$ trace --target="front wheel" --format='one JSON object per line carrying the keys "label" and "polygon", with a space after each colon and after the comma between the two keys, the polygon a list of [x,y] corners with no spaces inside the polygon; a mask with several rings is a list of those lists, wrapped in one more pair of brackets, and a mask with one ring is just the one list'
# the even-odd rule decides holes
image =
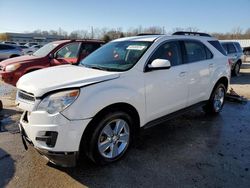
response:
{"label": "front wheel", "polygon": [[224,104],[226,92],[225,86],[224,85],[220,83],[214,89],[212,93],[208,102],[207,103],[203,108],[206,113],[211,114],[218,114],[222,109]]}
{"label": "front wheel", "polygon": [[121,112],[117,112],[109,113],[102,118],[98,120],[94,127],[93,131],[88,142],[88,150],[86,153],[89,158],[94,162],[98,164],[105,164],[113,162],[121,158],[127,151],[130,145],[133,132],[132,128],[133,122],[132,118],[125,112]]}

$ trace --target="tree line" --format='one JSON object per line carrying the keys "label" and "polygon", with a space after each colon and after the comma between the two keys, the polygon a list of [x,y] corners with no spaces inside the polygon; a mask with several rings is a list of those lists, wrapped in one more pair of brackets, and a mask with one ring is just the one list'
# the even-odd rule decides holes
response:
{"label": "tree line", "polygon": [[[197,32],[201,31],[199,29],[194,27],[182,28],[178,27],[173,29],[170,31],[166,32],[166,31],[165,27],[154,26],[148,27],[144,27],[140,26],[135,28],[130,28],[125,31],[120,27],[116,28],[106,28],[108,27],[100,28],[96,28],[92,27],[89,29],[76,30],[69,33],[64,30],[61,27],[57,30],[44,31],[39,29],[32,32],[44,36],[49,35],[53,35],[61,37],[63,39],[101,39],[107,42],[111,40],[123,37],[134,36],[142,33],[161,34],[171,34],[177,31],[182,31]],[[239,27],[235,27],[231,31],[224,33],[213,32],[209,33],[211,35],[221,40],[238,39],[250,39],[250,28],[244,31],[244,30]]]}

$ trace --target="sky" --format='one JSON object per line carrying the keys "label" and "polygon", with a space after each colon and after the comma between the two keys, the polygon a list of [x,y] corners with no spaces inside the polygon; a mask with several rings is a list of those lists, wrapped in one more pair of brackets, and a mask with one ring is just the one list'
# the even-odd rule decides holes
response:
{"label": "sky", "polygon": [[125,31],[130,28],[155,26],[164,27],[167,33],[178,27],[183,28],[192,27],[204,32],[230,32],[235,28],[240,27],[243,31],[250,28],[250,0],[170,0],[126,0],[122,1],[116,0],[39,0],[0,0],[0,32],[16,32],[33,31],[37,29],[46,30],[57,30],[60,28],[68,32],[76,30],[90,30],[91,27],[96,28],[121,28]]}

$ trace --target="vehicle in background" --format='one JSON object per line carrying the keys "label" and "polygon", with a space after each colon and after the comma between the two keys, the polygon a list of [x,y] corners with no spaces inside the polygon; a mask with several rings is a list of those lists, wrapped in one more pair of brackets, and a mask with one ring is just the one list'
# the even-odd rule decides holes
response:
{"label": "vehicle in background", "polygon": [[32,145],[43,155],[57,165],[68,166],[74,165],[76,160],[83,160],[85,155],[94,162],[98,164],[106,164],[119,160],[127,151],[141,128],[151,127],[199,106],[203,108],[206,113],[217,115],[222,110],[230,80],[231,69],[228,57],[216,47],[222,48],[217,39],[203,33],[177,32],[170,36],[162,35],[139,36],[117,39],[105,45],[91,54],[77,66],[67,65],[40,70],[23,76],[17,83],[18,89],[16,103],[24,112],[20,120],[19,126],[24,145],[26,141]]}
{"label": "vehicle in background", "polygon": [[25,45],[27,43],[25,42],[18,42],[19,45]]}
{"label": "vehicle in background", "polygon": [[42,47],[44,46],[42,45],[34,45],[30,47],[30,49],[33,53]]}
{"label": "vehicle in background", "polygon": [[2,44],[7,44],[14,45],[18,45],[18,43],[17,42],[9,41],[3,41]]}
{"label": "vehicle in background", "polygon": [[55,41],[47,44],[35,52],[31,55],[27,55],[13,59],[10,59],[0,62],[0,76],[4,82],[15,86],[16,83],[21,76],[27,73],[40,69],[52,66],[67,64],[74,64],[74,65],[78,64],[81,60],[101,46],[105,42],[98,40],[62,40],[60,41]]}
{"label": "vehicle in background", "polygon": [[33,50],[31,49],[27,46],[23,45],[19,45],[19,46],[22,50],[24,54],[25,55],[29,55],[33,53]]}
{"label": "vehicle in background", "polygon": [[249,62],[250,60],[250,47],[245,47],[243,51],[244,55],[244,62]]}
{"label": "vehicle in background", "polygon": [[32,46],[40,44],[37,42],[29,42],[24,45],[30,47]]}
{"label": "vehicle in background", "polygon": [[[18,57],[19,56],[23,55],[22,49],[19,46],[7,44],[0,44],[0,61],[10,58]],[[0,72],[1,70],[1,64],[0,66]]]}
{"label": "vehicle in background", "polygon": [[244,56],[243,51],[239,43],[237,42],[222,42],[221,40],[221,43],[231,61],[232,65],[231,64],[232,75],[235,76],[239,76],[240,70],[243,60]]}

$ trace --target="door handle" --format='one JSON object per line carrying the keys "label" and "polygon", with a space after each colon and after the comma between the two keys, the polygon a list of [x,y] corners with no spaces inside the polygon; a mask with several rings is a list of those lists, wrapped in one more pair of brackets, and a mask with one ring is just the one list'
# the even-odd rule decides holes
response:
{"label": "door handle", "polygon": [[184,77],[186,74],[186,72],[182,72],[178,75],[181,77]]}
{"label": "door handle", "polygon": [[212,62],[210,65],[209,63],[209,68],[213,68],[214,66],[214,64]]}

